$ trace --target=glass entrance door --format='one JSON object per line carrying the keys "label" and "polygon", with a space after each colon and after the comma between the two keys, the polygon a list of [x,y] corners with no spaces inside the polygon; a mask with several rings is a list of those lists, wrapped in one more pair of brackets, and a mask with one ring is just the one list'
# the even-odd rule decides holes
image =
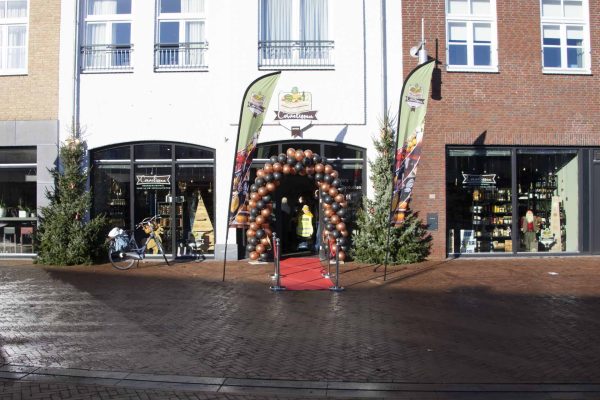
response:
{"label": "glass entrance door", "polygon": [[[182,208],[180,204],[176,203],[175,198],[172,194],[172,184],[173,180],[172,173],[172,169],[170,165],[137,165],[135,168],[135,190],[134,219],[135,223],[139,223],[142,219],[158,215],[160,218],[158,223],[160,227],[156,233],[160,238],[164,249],[167,254],[173,254],[173,240],[177,235],[177,231],[181,230],[183,221]],[[137,229],[135,233],[138,243],[142,243],[146,236],[144,232]],[[153,249],[149,249],[147,253],[152,253]]]}

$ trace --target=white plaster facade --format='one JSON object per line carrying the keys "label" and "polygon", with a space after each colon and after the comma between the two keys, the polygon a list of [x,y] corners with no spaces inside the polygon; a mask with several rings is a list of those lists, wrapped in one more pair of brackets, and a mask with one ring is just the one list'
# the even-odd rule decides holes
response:
{"label": "white plaster facade", "polygon": [[[97,73],[76,73],[76,37],[78,33],[75,1],[62,1],[60,69],[60,102],[61,140],[67,137],[75,109],[79,108],[79,124],[83,128],[89,149],[126,142],[164,140],[204,146],[215,149],[216,217],[217,248],[224,243],[227,209],[241,100],[247,85],[256,78],[273,70],[262,70],[258,68],[259,0],[206,0],[206,38],[209,43],[207,55],[208,72],[154,72],[154,51],[156,23],[156,0],[132,0],[131,22],[132,60],[133,69],[129,72]],[[401,0],[329,0],[330,37],[335,43],[334,55],[335,67],[329,70],[286,70],[282,74],[275,92],[288,90],[295,86],[312,93],[313,106],[318,118],[297,142],[300,148],[302,140],[318,140],[335,141],[340,132],[347,128],[342,142],[366,148],[368,157],[373,155],[372,136],[377,133],[379,121],[386,109],[396,113],[402,82]],[[259,142],[266,142],[291,139],[291,132],[274,121],[276,102],[273,98]],[[79,77],[79,98],[73,88]],[[232,233],[229,242],[236,240]],[[372,185],[367,184],[367,195]]]}

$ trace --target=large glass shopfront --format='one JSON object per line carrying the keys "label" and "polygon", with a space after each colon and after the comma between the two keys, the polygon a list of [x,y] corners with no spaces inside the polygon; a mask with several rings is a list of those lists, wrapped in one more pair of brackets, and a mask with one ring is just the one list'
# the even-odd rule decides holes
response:
{"label": "large glass shopfront", "polygon": [[582,252],[581,237],[588,233],[582,228],[583,222],[582,209],[586,216],[590,211],[582,206],[582,199],[590,191],[582,176],[582,168],[589,168],[582,161],[582,153],[588,158],[586,149],[533,148],[449,148],[447,152],[447,248],[450,255],[470,254],[565,253]]}
{"label": "large glass shopfront", "polygon": [[[176,256],[191,256],[198,244],[206,254],[214,254],[214,226],[215,217],[214,196],[214,151],[199,147],[173,143],[136,143],[96,150],[92,152],[92,161],[93,214],[104,214],[109,218],[111,225],[132,229],[138,222],[147,217],[158,216],[157,230],[166,252]],[[139,230],[135,232],[139,243],[143,242],[145,234]]]}
{"label": "large glass shopfront", "polygon": [[35,147],[11,147],[9,148],[0,148],[0,231],[2,235],[0,239],[0,253],[23,254],[35,253],[33,237],[37,224],[37,156]]}

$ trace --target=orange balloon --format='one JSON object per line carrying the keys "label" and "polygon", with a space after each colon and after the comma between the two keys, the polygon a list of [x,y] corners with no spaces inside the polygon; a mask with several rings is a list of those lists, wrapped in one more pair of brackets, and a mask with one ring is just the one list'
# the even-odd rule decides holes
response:
{"label": "orange balloon", "polygon": [[331,174],[332,170],[333,172],[333,167],[331,165],[327,164],[326,166],[325,164],[324,170],[325,174]]}
{"label": "orange balloon", "polygon": [[258,230],[260,227],[256,222],[252,222],[252,224],[251,222],[249,228],[254,231]]}
{"label": "orange balloon", "polygon": [[336,188],[332,186],[330,187],[328,192],[331,197],[335,197],[338,193],[338,192],[337,188]]}
{"label": "orange balloon", "polygon": [[304,156],[310,159],[313,157],[313,153],[312,150],[308,149],[306,150],[304,150]]}
{"label": "orange balloon", "polygon": [[333,224],[338,224],[340,221],[340,217],[338,215],[334,214],[330,217],[330,222]]}
{"label": "orange balloon", "polygon": [[265,187],[260,187],[258,190],[258,192],[259,196],[263,197],[268,194],[268,189]]}
{"label": "orange balloon", "polygon": [[250,259],[253,260],[257,260],[259,257],[259,253],[255,252],[257,251],[252,251],[249,255]]}
{"label": "orange balloon", "polygon": [[266,174],[269,174],[273,172],[273,165],[270,163],[265,163],[263,169]]}
{"label": "orange balloon", "polygon": [[286,151],[286,155],[289,157],[295,157],[295,154],[296,150],[292,148],[288,148]]}
{"label": "orange balloon", "polygon": [[255,221],[257,224],[262,225],[265,221],[264,217],[261,216],[263,215],[258,215],[257,217],[256,215]]}
{"label": "orange balloon", "polygon": [[275,183],[271,182],[269,182],[268,184],[267,182],[266,188],[268,192],[273,192],[276,188],[276,187]]}
{"label": "orange balloon", "polygon": [[282,169],[283,173],[287,175],[290,174],[291,170],[292,169],[290,165],[286,164],[284,165],[283,165]]}
{"label": "orange balloon", "polygon": [[268,208],[263,208],[265,209],[261,210],[261,215],[266,218],[270,216],[271,214],[271,210]]}
{"label": "orange balloon", "polygon": [[264,177],[265,173],[266,172],[262,169],[258,169],[256,172],[256,176],[259,177]]}
{"label": "orange balloon", "polygon": [[255,201],[257,201],[263,196],[261,196],[256,192],[252,192],[250,196],[251,199]]}
{"label": "orange balloon", "polygon": [[327,182],[322,182],[320,185],[321,190],[324,192],[328,192],[330,188],[330,184],[326,183]]}
{"label": "orange balloon", "polygon": [[256,236],[256,230],[248,229],[246,233],[248,237],[252,237]]}
{"label": "orange balloon", "polygon": [[342,203],[343,202],[345,198],[343,194],[339,193],[335,196],[334,200],[338,203]]}
{"label": "orange balloon", "polygon": [[324,211],[326,217],[330,217],[335,213],[332,208],[328,208],[330,209],[326,209],[325,212]]}
{"label": "orange balloon", "polygon": [[336,229],[341,232],[342,231],[346,229],[346,224],[343,222],[339,222],[338,224],[337,222]]}
{"label": "orange balloon", "polygon": [[315,170],[317,173],[321,173],[323,172],[325,167],[324,168],[323,164],[319,163],[315,165]]}
{"label": "orange balloon", "polygon": [[336,177],[337,179],[339,175],[338,171],[334,170],[333,170],[330,175],[335,179]]}
{"label": "orange balloon", "polygon": [[252,209],[256,207],[256,201],[252,200],[250,200],[248,204],[248,206],[251,210]]}
{"label": "orange balloon", "polygon": [[342,208],[347,208],[348,204],[347,201],[343,201],[339,203]]}
{"label": "orange balloon", "polygon": [[266,237],[265,237],[261,239],[261,243],[266,249],[269,245],[269,239]]}
{"label": "orange balloon", "polygon": [[276,164],[273,164],[273,171],[276,172],[281,172],[283,168],[282,164],[278,163],[274,163]]}
{"label": "orange balloon", "polygon": [[264,253],[266,249],[265,250],[265,246],[261,243],[259,244],[257,244],[255,250],[256,248],[256,252],[260,254]]}
{"label": "orange balloon", "polygon": [[348,237],[349,233],[347,230],[341,230],[340,232],[343,237]]}
{"label": "orange balloon", "polygon": [[303,151],[298,149],[298,150],[295,151],[295,155],[294,156],[297,162],[298,161],[302,161],[302,160],[304,157],[304,153]]}
{"label": "orange balloon", "polygon": [[340,250],[338,256],[338,257],[340,261],[344,261],[346,259],[346,255],[344,251],[342,250]]}

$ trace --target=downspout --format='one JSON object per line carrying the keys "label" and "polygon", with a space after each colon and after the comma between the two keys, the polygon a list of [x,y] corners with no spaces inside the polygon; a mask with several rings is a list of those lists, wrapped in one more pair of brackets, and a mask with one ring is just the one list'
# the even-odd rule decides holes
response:
{"label": "downspout", "polygon": [[76,0],[75,5],[75,30],[73,47],[74,45],[73,86],[73,94],[72,117],[71,129],[73,134],[74,134],[78,137],[80,133],[79,119],[80,83],[80,39],[80,31],[79,27],[80,21],[80,0]]}
{"label": "downspout", "polygon": [[381,0],[381,32],[382,70],[381,72],[382,76],[382,118],[384,118],[388,111],[387,75],[387,38],[386,9],[386,0]]}

